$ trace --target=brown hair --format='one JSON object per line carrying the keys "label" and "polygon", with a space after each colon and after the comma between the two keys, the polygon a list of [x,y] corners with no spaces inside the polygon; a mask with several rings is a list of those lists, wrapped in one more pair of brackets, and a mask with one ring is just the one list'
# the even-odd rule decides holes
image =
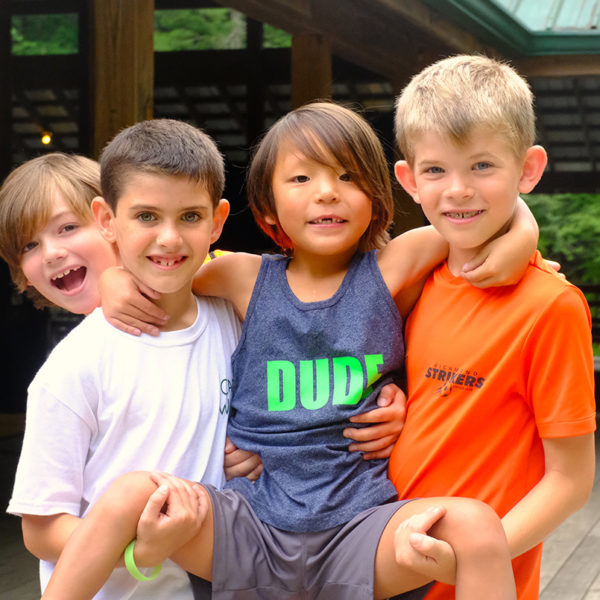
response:
{"label": "brown hair", "polygon": [[396,141],[406,160],[412,165],[414,160],[413,144],[423,132],[432,132],[448,137],[456,144],[464,143],[475,128],[486,127],[504,136],[517,157],[522,157],[526,150],[535,143],[535,117],[533,107],[533,95],[526,81],[509,65],[484,56],[458,55],[435,62],[413,77],[398,98],[396,104],[395,123]]}
{"label": "brown hair", "polygon": [[[388,166],[381,144],[372,128],[362,117],[352,110],[330,102],[315,102],[296,109],[279,119],[270,129],[257,147],[251,162],[247,183],[249,204],[258,225],[283,249],[292,249],[292,243],[279,225],[272,189],[272,180],[279,149],[283,142],[289,142],[303,154],[311,159],[327,165],[334,161],[347,170],[362,191],[372,200],[372,221],[360,240],[359,248],[364,251],[384,246],[389,240],[388,228],[392,220],[394,207]],[[266,217],[274,218],[277,224],[271,225],[266,222]]]}
{"label": "brown hair", "polygon": [[22,250],[48,222],[56,197],[60,196],[77,216],[85,223],[92,223],[90,204],[93,198],[101,195],[100,186],[100,170],[97,162],[82,156],[59,153],[49,153],[30,160],[16,168],[5,180],[0,190],[0,255],[8,264],[13,280],[19,292],[26,291],[37,307],[52,305],[36,290],[29,286],[21,268]]}
{"label": "brown hair", "polygon": [[154,119],[138,123],[121,131],[105,148],[100,159],[101,171],[101,184],[104,199],[114,211],[126,185],[132,174],[143,173],[176,176],[186,176],[191,180],[205,185],[215,208],[221,199],[225,182],[224,161],[213,140],[206,134],[195,127],[184,122],[170,119]]}

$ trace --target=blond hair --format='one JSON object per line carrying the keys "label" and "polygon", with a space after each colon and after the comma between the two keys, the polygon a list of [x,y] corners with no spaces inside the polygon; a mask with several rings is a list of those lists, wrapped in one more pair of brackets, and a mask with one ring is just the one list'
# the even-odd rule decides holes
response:
{"label": "blond hair", "polygon": [[[272,187],[272,180],[279,149],[286,142],[291,144],[307,157],[328,166],[333,162],[337,163],[350,174],[358,187],[370,198],[372,205],[372,221],[360,240],[359,247],[362,251],[383,247],[389,240],[388,228],[392,220],[394,207],[388,165],[380,142],[372,128],[365,119],[352,110],[331,102],[315,102],[298,108],[283,116],[274,124],[261,141],[252,159],[247,180],[247,191],[249,204],[258,226],[284,250],[293,250],[293,244],[281,227],[278,221]],[[267,217],[275,219],[276,224],[272,225],[267,222]]]}
{"label": "blond hair", "polygon": [[0,255],[8,264],[13,281],[20,292],[26,291],[37,307],[52,305],[36,290],[28,285],[21,267],[21,261],[24,248],[49,221],[55,199],[59,196],[84,223],[92,223],[90,204],[93,198],[101,195],[100,186],[100,170],[97,162],[82,156],[59,153],[49,153],[26,162],[14,170],[6,179],[0,189]]}
{"label": "blond hair", "polygon": [[535,119],[532,93],[527,82],[509,65],[484,56],[458,55],[435,62],[413,77],[396,101],[395,124],[396,141],[406,160],[412,165],[414,160],[414,144],[423,133],[432,132],[448,138],[458,145],[465,143],[475,128],[484,127],[504,136],[516,156],[521,157],[535,141]]}

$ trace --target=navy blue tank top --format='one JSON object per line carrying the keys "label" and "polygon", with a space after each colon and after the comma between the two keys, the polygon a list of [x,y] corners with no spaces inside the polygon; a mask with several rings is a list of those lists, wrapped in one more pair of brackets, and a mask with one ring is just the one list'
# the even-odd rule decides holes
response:
{"label": "navy blue tank top", "polygon": [[286,269],[290,258],[264,255],[248,309],[239,344],[233,355],[233,391],[228,433],[237,447],[259,453],[265,469],[256,483],[242,478],[233,479],[226,486],[239,490],[247,499],[260,519],[280,529],[297,532],[320,531],[346,522],[364,509],[390,501],[396,497],[395,488],[387,478],[387,460],[364,460],[361,454],[348,452],[349,440],[341,435],[350,417],[374,408],[380,388],[394,379],[403,366],[404,350],[401,317],[377,266],[376,251],[356,254],[337,292],[328,300],[304,303],[294,295],[287,282]]}

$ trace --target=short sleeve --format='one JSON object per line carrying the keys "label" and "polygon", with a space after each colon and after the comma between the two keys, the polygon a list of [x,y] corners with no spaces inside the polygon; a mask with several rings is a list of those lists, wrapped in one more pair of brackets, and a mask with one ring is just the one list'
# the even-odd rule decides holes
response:
{"label": "short sleeve", "polygon": [[83,475],[91,437],[90,426],[70,408],[58,400],[43,387],[34,384],[30,386],[29,392],[24,440],[16,474],[13,492],[7,511],[13,514],[24,514],[47,515],[65,513],[80,516],[82,508],[82,498],[84,486]]}
{"label": "short sleeve", "polygon": [[566,286],[542,311],[525,343],[523,364],[526,369],[527,393],[535,418],[540,436],[544,438],[567,437],[582,435],[593,432],[596,428],[594,389],[594,373],[591,337],[591,319],[588,306],[582,293],[574,286]]}

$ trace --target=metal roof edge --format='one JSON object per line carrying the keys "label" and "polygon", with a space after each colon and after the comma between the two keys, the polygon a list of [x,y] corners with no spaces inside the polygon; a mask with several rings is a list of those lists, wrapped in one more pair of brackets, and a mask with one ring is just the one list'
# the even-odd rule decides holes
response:
{"label": "metal roof edge", "polygon": [[540,32],[533,31],[524,26],[507,12],[491,0],[420,0],[456,23],[465,25],[469,32],[509,55],[518,56],[530,56],[556,54],[587,54],[600,52],[600,32],[589,33],[548,31]]}

